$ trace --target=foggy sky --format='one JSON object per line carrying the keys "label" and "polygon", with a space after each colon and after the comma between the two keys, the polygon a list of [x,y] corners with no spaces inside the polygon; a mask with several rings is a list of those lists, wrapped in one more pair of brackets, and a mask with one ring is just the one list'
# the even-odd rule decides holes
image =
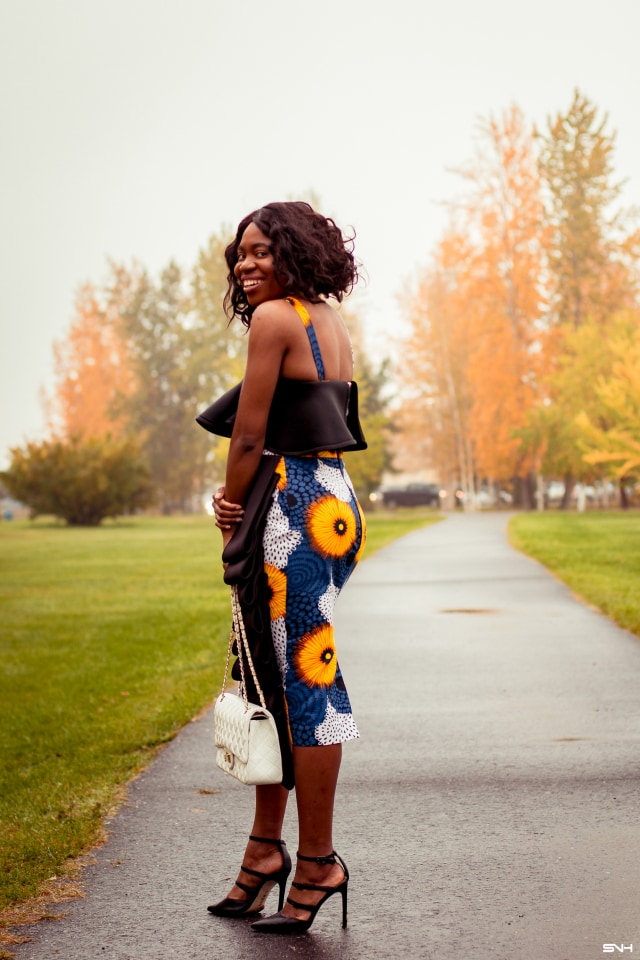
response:
{"label": "foggy sky", "polygon": [[472,156],[476,121],[516,103],[541,126],[549,115],[567,109],[576,86],[610,116],[610,128],[618,131],[616,166],[620,179],[628,178],[623,201],[640,205],[640,133],[638,121],[640,6],[635,0],[483,0],[396,0],[383,6],[363,0],[326,0],[317,6],[292,0],[229,0],[0,0],[0,100],[2,143],[0,154],[0,382],[1,386],[0,465],[9,446],[42,436],[45,420],[38,393],[52,386],[52,342],[69,327],[77,286],[88,280],[99,283],[107,276],[107,258],[128,262],[134,257],[155,272],[172,257],[188,268],[211,233],[267,202],[314,190],[321,198],[323,211],[357,230],[357,250],[370,278],[358,301],[373,346],[380,354],[400,324],[396,293],[426,260],[446,221],[443,205],[461,186],[450,170]]}

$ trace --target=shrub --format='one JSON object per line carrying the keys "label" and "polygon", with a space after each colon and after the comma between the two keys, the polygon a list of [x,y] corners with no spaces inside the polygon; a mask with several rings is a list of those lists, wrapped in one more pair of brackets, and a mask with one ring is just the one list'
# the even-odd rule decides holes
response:
{"label": "shrub", "polygon": [[133,440],[116,440],[108,437],[72,438],[68,441],[56,440],[29,443],[23,448],[11,449],[11,465],[0,477],[13,496],[28,506],[33,517],[44,514],[52,514],[63,519],[70,525],[97,526],[106,518],[129,513],[150,503],[152,490],[148,470],[141,459],[138,446]]}

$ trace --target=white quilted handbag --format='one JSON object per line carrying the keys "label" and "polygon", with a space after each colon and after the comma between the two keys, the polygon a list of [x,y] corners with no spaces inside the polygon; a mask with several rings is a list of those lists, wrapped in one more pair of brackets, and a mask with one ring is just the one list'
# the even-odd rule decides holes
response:
{"label": "white quilted handbag", "polygon": [[[280,784],[283,775],[281,754],[276,726],[273,716],[266,708],[264,696],[257,680],[242,617],[236,586],[232,586],[233,633],[230,639],[222,691],[214,706],[214,734],[216,750],[216,764],[221,770],[248,785]],[[226,691],[229,664],[233,642],[234,633],[237,641],[241,674],[241,697]],[[248,702],[242,654],[244,650],[261,703],[257,705]]]}

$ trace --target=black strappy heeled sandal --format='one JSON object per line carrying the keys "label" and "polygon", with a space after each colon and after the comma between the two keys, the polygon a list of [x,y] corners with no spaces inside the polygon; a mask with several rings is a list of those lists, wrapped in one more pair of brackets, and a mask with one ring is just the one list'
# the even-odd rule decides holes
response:
{"label": "black strappy heeled sandal", "polygon": [[258,913],[262,910],[268,895],[276,884],[280,885],[279,894],[278,911],[283,908],[286,883],[291,870],[291,860],[284,841],[280,840],[259,837],[251,835],[249,839],[253,841],[275,845],[280,847],[283,858],[283,865],[277,872],[267,874],[242,865],[241,870],[250,875],[256,877],[262,882],[257,886],[251,886],[236,879],[236,885],[249,895],[247,899],[225,898],[216,904],[210,905],[207,909],[213,915],[230,918],[241,917]]}
{"label": "black strappy heeled sandal", "polygon": [[322,857],[309,857],[297,854],[297,859],[320,864],[333,864],[338,863],[344,871],[344,880],[336,886],[321,885],[317,884],[293,882],[291,887],[299,890],[320,891],[325,894],[317,904],[311,905],[294,900],[288,897],[287,902],[298,909],[309,911],[310,917],[306,920],[284,916],[279,912],[271,916],[254,922],[250,925],[254,931],[265,933],[292,934],[304,932],[310,928],[320,907],[334,894],[341,893],[342,897],[342,928],[347,927],[347,892],[349,877],[348,869],[345,863],[334,850],[332,854]]}

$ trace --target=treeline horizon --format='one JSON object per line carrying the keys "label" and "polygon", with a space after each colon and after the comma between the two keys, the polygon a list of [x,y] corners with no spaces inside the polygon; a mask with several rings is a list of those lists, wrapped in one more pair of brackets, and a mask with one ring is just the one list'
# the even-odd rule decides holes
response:
{"label": "treeline horizon", "polygon": [[[566,506],[574,483],[616,482],[623,494],[640,464],[640,234],[635,213],[618,207],[621,188],[614,171],[615,135],[607,131],[608,119],[578,90],[568,110],[549,119],[544,130],[536,130],[516,105],[480,123],[474,157],[458,169],[466,192],[449,204],[449,223],[412,288],[403,292],[409,332],[401,347],[401,370],[394,379],[389,360],[372,364],[364,344],[361,319],[347,303],[345,315],[354,339],[364,427],[371,449],[348,459],[358,495],[366,499],[390,469],[433,472],[448,489],[461,488],[471,505],[480,486],[510,489],[521,506],[542,506],[546,482],[564,480]],[[110,261],[106,282],[81,286],[67,336],[55,345],[55,388],[50,403],[49,441],[13,450],[14,463],[2,476],[11,490],[11,470],[39,458],[42,476],[72,448],[77,466],[87,442],[99,473],[99,447],[138,463],[140,480],[129,506],[152,503],[165,512],[191,509],[204,492],[222,480],[227,446],[195,426],[194,416],[242,377],[245,352],[244,327],[227,321],[222,305],[227,283],[224,249],[234,231],[222,226],[199,251],[195,264],[187,270],[172,260],[155,277],[138,262],[127,266]]]}
{"label": "treeline horizon", "polygon": [[[185,270],[172,259],[155,277],[139,262],[128,265],[109,262],[107,279],[102,284],[86,283],[79,289],[68,334],[54,345],[55,387],[49,402],[48,440],[13,449],[11,466],[0,477],[12,494],[29,506],[34,515],[54,513],[75,524],[97,524],[104,518],[152,506],[165,513],[203,509],[202,496],[223,480],[228,441],[212,436],[195,423],[195,416],[242,378],[246,348],[246,330],[239,321],[230,324],[223,308],[228,273],[223,251],[234,232],[222,226],[199,252],[194,266]],[[370,448],[350,459],[349,468],[356,488],[365,502],[391,463],[388,426],[382,395],[387,379],[387,362],[373,366],[366,355],[357,317],[344,308],[352,333],[358,372],[360,411]]]}

